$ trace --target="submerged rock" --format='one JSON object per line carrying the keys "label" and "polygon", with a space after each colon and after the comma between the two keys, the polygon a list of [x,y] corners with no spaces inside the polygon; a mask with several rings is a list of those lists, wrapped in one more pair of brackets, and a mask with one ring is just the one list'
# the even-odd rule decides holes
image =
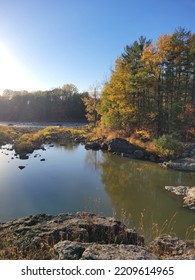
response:
{"label": "submerged rock", "polygon": [[21,170],[25,168],[25,166],[19,166],[17,167]]}

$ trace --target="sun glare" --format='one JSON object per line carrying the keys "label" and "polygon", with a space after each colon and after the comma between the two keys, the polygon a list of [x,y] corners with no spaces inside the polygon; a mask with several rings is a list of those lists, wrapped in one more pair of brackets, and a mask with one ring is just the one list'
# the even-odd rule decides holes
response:
{"label": "sun glare", "polygon": [[25,71],[17,61],[11,54],[4,45],[0,44],[0,92],[1,92],[5,89],[20,90],[24,89],[25,90],[29,90],[34,86],[32,81],[28,75]]}

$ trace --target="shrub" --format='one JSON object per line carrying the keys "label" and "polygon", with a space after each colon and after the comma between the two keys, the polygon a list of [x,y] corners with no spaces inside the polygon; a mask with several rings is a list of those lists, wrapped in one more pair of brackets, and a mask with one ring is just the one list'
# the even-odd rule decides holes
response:
{"label": "shrub", "polygon": [[173,139],[173,135],[164,135],[158,138],[159,139],[154,139],[155,148],[158,155],[162,157],[171,157],[178,156],[181,154],[182,150],[182,146],[180,142],[174,138]]}

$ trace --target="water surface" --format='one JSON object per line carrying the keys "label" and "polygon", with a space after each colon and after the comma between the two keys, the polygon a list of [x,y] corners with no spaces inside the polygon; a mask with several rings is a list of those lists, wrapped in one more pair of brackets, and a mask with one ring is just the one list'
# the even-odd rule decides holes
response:
{"label": "water surface", "polygon": [[[86,151],[82,145],[74,145],[70,143],[65,146],[55,145],[53,147],[46,145],[46,151],[40,150],[36,151],[30,156],[28,160],[21,160],[14,156],[14,151],[9,151],[3,147],[0,151],[0,221],[3,222],[17,218],[38,213],[56,214],[64,212],[75,213],[78,211],[87,211],[106,216],[114,216],[128,224],[128,226],[134,226],[144,233],[149,240],[156,231],[169,232],[170,230],[180,237],[184,238],[193,236],[192,229],[190,235],[188,233],[195,223],[195,213],[182,207],[182,198],[176,196],[163,190],[165,185],[184,185],[193,186],[195,181],[195,174],[163,169],[156,164],[144,161],[127,159],[101,151]],[[26,166],[21,171],[17,166]]]}

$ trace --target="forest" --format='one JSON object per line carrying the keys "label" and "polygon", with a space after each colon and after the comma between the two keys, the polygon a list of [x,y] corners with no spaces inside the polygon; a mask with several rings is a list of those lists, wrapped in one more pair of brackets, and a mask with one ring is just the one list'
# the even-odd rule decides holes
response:
{"label": "forest", "polygon": [[186,141],[195,141],[195,34],[183,27],[179,27],[171,34],[160,35],[157,41],[149,40],[142,36],[132,44],[126,46],[120,56],[116,58],[115,66],[111,73],[109,80],[105,82],[100,94],[94,89],[92,93],[79,93],[75,85],[71,84],[66,84],[61,88],[56,88],[51,90],[34,92],[5,90],[0,98],[0,121],[80,121],[87,120],[105,131],[119,131],[127,136],[137,131],[144,131],[152,138],[164,135],[173,135],[175,138]]}
{"label": "forest", "polygon": [[142,36],[131,45],[126,46],[123,53],[116,59],[115,67],[111,74],[110,80],[105,83],[104,87],[99,99],[97,95],[94,95],[85,99],[85,103],[88,113],[88,119],[97,123],[106,130],[117,130],[122,131],[127,135],[136,130],[143,130],[154,137],[159,137],[165,134],[186,140],[195,140],[195,34],[179,26],[173,34],[160,35],[156,42],[149,40]]}
{"label": "forest", "polygon": [[88,95],[88,93],[79,93],[77,88],[72,84],[66,84],[61,88],[55,88],[51,90],[45,91],[38,91],[34,92],[22,91],[4,90],[3,94],[0,98],[0,121],[35,121],[39,122],[44,121],[58,122],[65,121],[86,121],[85,114],[85,107],[82,99]]}

